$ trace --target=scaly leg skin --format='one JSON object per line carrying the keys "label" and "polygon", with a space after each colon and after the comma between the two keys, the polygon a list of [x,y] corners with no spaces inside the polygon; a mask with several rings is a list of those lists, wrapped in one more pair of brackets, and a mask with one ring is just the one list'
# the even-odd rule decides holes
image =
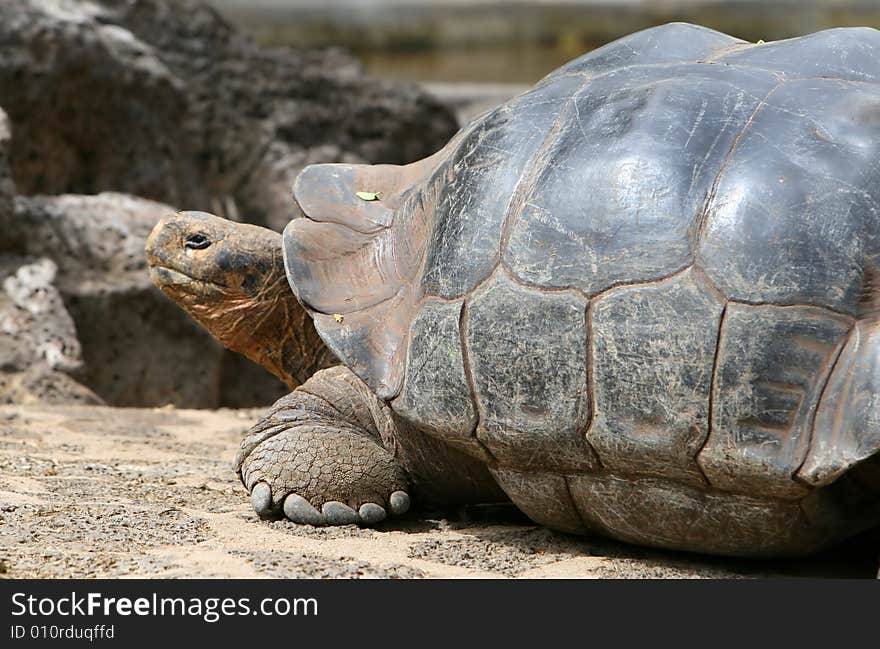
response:
{"label": "scaly leg skin", "polygon": [[346,367],[335,367],[319,372],[293,392],[276,402],[244,439],[236,460],[237,472],[251,495],[253,507],[260,517],[270,519],[284,516],[296,523],[316,525],[376,524],[390,515],[404,514],[409,508],[409,476],[394,456],[393,423],[382,405]]}

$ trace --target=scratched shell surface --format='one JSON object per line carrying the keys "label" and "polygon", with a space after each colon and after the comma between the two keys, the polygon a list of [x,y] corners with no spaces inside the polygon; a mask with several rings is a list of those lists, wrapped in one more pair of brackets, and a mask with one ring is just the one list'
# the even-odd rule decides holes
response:
{"label": "scratched shell surface", "polygon": [[[503,465],[521,468],[590,467],[596,460],[573,439],[584,435],[608,469],[670,478],[735,491],[796,497],[807,487],[793,478],[806,457],[820,393],[858,315],[865,269],[877,251],[880,187],[880,93],[874,49],[880,39],[874,30],[835,30],[763,47],[691,26],[673,25],[635,35],[574,61],[472,127],[434,177],[445,177],[421,282],[423,294],[464,299],[463,334],[449,330],[447,343],[468,348],[448,358],[452,369],[435,372],[435,385],[432,398],[443,400],[468,375],[479,415],[472,432]],[[421,366],[439,342],[410,340],[409,367]],[[463,411],[456,422],[472,417],[471,401],[460,399]],[[565,303],[575,320],[553,307]],[[589,338],[589,363],[580,336]],[[584,389],[586,373],[592,373],[592,389]]]}
{"label": "scratched shell surface", "polygon": [[[540,476],[559,495],[560,519],[651,543],[650,522],[643,530],[622,535],[611,518],[634,495],[617,477],[589,479],[573,475],[639,476],[660,493],[680,493],[676,506],[697,516],[700,490],[712,490],[734,511],[747,497],[767,497],[792,504],[880,449],[880,407],[858,387],[880,385],[877,327],[866,323],[865,296],[880,253],[880,32],[869,29],[837,29],[770,44],[751,44],[698,26],[673,24],[634,34],[570,62],[520,96],[466,126],[398,206],[388,238],[399,230],[425,244],[418,271],[385,292],[401,331],[380,364],[360,363],[353,369],[399,412],[438,435],[495,462],[495,477],[525,511],[547,511],[528,475]],[[743,537],[770,536],[803,513],[788,505],[765,518],[742,520]],[[339,327],[324,317],[322,333],[342,360],[376,352],[331,344]],[[327,289],[305,283],[294,259],[291,283],[325,295]]]}

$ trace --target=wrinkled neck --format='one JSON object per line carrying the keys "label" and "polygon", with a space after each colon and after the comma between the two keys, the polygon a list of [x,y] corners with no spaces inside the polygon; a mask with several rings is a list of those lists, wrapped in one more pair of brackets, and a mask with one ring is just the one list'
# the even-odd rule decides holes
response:
{"label": "wrinkled neck", "polygon": [[283,266],[279,265],[275,272],[268,274],[259,289],[252,294],[228,294],[215,303],[206,302],[193,304],[188,309],[197,321],[203,326],[225,347],[247,357],[279,378],[292,389],[304,382],[314,371],[326,365],[329,353],[317,334],[311,319],[298,302],[290,289],[283,271]]}

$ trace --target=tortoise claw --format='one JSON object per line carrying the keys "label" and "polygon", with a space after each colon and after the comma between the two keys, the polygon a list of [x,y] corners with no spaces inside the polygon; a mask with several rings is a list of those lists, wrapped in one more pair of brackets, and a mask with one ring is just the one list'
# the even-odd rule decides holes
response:
{"label": "tortoise claw", "polygon": [[356,511],[344,503],[337,501],[328,501],[323,504],[322,508],[322,512],[329,525],[341,525],[356,524],[361,521]]}
{"label": "tortoise claw", "polygon": [[392,515],[402,515],[408,511],[411,503],[409,495],[403,491],[394,491],[389,498],[389,504]]}
{"label": "tortoise claw", "polygon": [[299,524],[305,524],[319,526],[326,524],[327,520],[324,514],[315,509],[306,499],[298,495],[291,493],[285,499],[283,509],[285,516],[290,520]]}
{"label": "tortoise claw", "polygon": [[[313,526],[358,524],[366,526],[372,526],[386,519],[388,515],[385,508],[375,503],[369,502],[362,504],[357,511],[340,501],[326,501],[319,512],[308,500],[297,494],[291,493],[284,498],[283,509],[284,516],[294,523]],[[271,491],[266,483],[257,483],[252,494],[252,501],[257,512],[263,518],[274,518],[274,511],[271,507]],[[397,491],[389,499],[389,505],[393,513],[403,513],[409,508],[409,499],[405,492]],[[258,504],[263,509],[257,509]]]}
{"label": "tortoise claw", "polygon": [[361,523],[368,526],[378,523],[385,519],[387,515],[384,508],[374,503],[365,503],[359,508],[358,513]]}
{"label": "tortoise claw", "polygon": [[272,498],[271,488],[266,482],[259,482],[251,489],[251,502],[254,509],[260,518],[268,519],[273,517]]}

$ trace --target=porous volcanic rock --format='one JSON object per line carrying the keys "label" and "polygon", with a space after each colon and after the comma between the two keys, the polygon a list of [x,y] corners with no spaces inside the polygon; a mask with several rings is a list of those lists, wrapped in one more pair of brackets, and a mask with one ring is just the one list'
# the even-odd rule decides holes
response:
{"label": "porous volcanic rock", "polygon": [[0,401],[99,402],[129,406],[186,405],[190,407],[247,406],[270,403],[286,390],[279,381],[247,360],[226,351],[150,283],[142,251],[147,236],[157,220],[173,209],[204,209],[232,218],[280,229],[297,213],[289,192],[292,180],[305,164],[330,161],[404,163],[426,156],[442,146],[457,128],[451,111],[414,85],[378,81],[363,74],[359,64],[340,51],[270,51],[257,47],[204,4],[193,0],[9,0],[0,4],[0,120]]}
{"label": "porous volcanic rock", "polygon": [[101,399],[71,377],[82,373],[83,367],[80,346],[73,321],[55,285],[57,266],[50,258],[25,255],[12,252],[14,240],[18,238],[12,231],[15,187],[11,179],[8,163],[10,132],[8,120],[4,112],[0,109],[0,403],[101,403]]}
{"label": "porous volcanic rock", "polygon": [[206,209],[259,224],[281,227],[293,216],[290,179],[307,162],[337,160],[401,163],[421,158],[442,147],[457,127],[449,109],[413,84],[382,81],[364,75],[358,63],[338,50],[316,51],[264,50],[226,23],[215,11],[195,0],[16,0],[0,3],[0,102],[14,123],[11,160],[14,177],[22,194],[125,192],[188,209]]}
{"label": "porous volcanic rock", "polygon": [[[222,403],[257,405],[281,395],[286,389],[273,377],[245,359],[238,361],[185,313],[163,295],[150,281],[143,251],[145,240],[157,220],[172,210],[169,206],[132,196],[107,192],[94,196],[72,195],[17,197],[15,215],[7,232],[17,243],[17,248],[32,258],[48,259],[59,270],[54,282],[75,324],[84,365],[78,375],[81,381],[111,404],[124,406],[178,404],[193,407],[215,407]],[[231,364],[238,370],[231,374],[224,366]]]}

